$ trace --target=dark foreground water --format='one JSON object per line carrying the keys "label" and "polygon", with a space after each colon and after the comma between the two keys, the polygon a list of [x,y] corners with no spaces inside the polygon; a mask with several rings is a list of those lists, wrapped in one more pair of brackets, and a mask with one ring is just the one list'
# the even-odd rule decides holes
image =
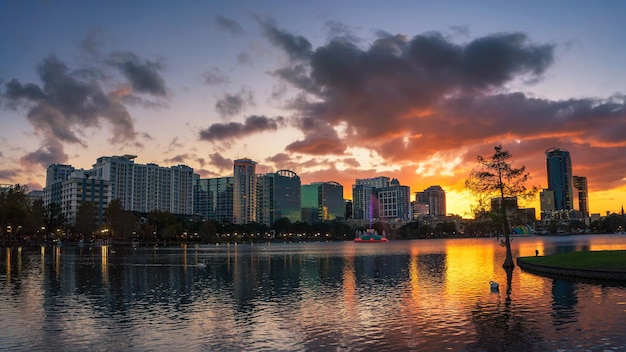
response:
{"label": "dark foreground water", "polygon": [[[440,351],[444,350],[463,351],[607,351],[626,350],[626,288],[621,286],[550,279],[514,270],[509,291],[505,272],[501,267],[505,251],[495,239],[399,241],[375,244],[335,243],[293,243],[181,246],[155,249],[151,247],[48,248],[0,249],[0,350],[15,351]],[[514,238],[514,257],[521,256],[583,250],[626,249],[626,236],[612,235]],[[491,292],[489,285],[491,280],[500,282],[500,291]]]}

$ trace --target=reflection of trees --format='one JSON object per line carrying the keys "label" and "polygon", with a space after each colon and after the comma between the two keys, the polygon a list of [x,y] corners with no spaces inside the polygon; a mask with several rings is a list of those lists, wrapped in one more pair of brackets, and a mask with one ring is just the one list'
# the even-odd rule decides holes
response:
{"label": "reflection of trees", "polygon": [[512,273],[512,269],[506,269],[507,277],[506,297],[503,305],[501,300],[498,300],[495,306],[488,305],[484,305],[478,302],[471,313],[471,319],[475,327],[477,336],[475,341],[467,346],[469,351],[542,351],[547,350],[546,346],[543,346],[538,329],[534,324],[518,313],[512,307],[511,291]]}

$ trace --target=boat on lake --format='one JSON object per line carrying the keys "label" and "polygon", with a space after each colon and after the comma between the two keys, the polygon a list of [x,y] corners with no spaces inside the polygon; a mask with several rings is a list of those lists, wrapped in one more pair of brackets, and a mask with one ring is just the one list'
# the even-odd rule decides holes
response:
{"label": "boat on lake", "polygon": [[365,231],[357,231],[356,233],[356,237],[353,242],[360,243],[369,243],[384,242],[388,242],[388,240],[386,236],[384,230],[382,235],[379,235],[375,229],[369,229]]}

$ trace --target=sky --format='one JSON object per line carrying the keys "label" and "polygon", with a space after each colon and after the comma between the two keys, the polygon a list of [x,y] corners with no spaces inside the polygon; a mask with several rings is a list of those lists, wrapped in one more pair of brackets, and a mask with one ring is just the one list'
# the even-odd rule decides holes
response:
{"label": "sky", "polygon": [[[232,175],[233,160],[246,157],[256,161],[258,174],[288,169],[298,173],[303,184],[335,180],[344,186],[344,197],[350,199],[354,179],[387,176],[411,187],[412,194],[438,184],[446,191],[448,212],[470,218],[473,199],[464,184],[479,156],[490,156],[498,144],[511,153],[514,167],[525,166],[531,177],[528,185],[547,189],[545,150],[556,147],[570,151],[574,175],[587,177],[591,213],[620,212],[626,196],[626,25],[626,1],[391,1],[383,2],[343,1],[100,1],[8,0],[0,4],[0,184],[27,184],[31,190],[43,189],[47,167],[55,162],[89,170],[99,156],[134,154],[136,163],[155,163],[162,166],[187,165],[204,178]],[[538,197],[521,205],[539,208]]]}

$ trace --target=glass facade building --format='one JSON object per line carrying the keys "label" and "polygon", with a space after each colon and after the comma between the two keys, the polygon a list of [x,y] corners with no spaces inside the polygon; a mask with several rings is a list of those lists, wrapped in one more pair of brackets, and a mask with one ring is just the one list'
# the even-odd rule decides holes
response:
{"label": "glass facade building", "polygon": [[345,202],[343,194],[343,186],[336,182],[320,182],[301,186],[301,195],[302,221],[311,223],[338,220],[344,219],[345,215]]}
{"label": "glass facade building", "polygon": [[205,219],[220,222],[233,222],[233,177],[222,177],[216,178],[200,179],[198,175],[194,175],[195,179],[194,198],[194,214],[198,215]]}
{"label": "glass facade building", "polygon": [[548,189],[554,192],[554,206],[555,210],[573,210],[573,194],[572,171],[572,165],[569,151],[557,148],[551,148],[546,151],[546,158],[548,185]]}

